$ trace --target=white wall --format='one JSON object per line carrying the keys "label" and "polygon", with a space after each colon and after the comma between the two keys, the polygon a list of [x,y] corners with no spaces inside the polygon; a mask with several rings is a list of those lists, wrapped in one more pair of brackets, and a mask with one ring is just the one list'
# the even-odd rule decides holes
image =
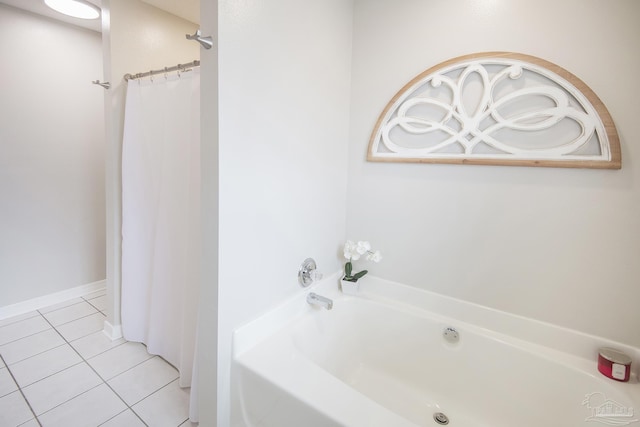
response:
{"label": "white wall", "polygon": [[232,330],[286,298],[302,290],[297,281],[298,267],[305,258],[314,257],[321,271],[332,273],[340,268],[337,253],[345,235],[346,171],[348,141],[352,12],[351,2],[342,0],[278,0],[241,2],[226,0],[219,3],[219,52],[220,164],[219,281],[218,426],[229,425],[230,356]]}
{"label": "white wall", "polygon": [[2,79],[0,108],[0,307],[105,279],[104,133],[103,102],[104,90],[90,81],[102,78],[101,34],[45,18],[0,4],[0,75]]}
{"label": "white wall", "polygon": [[137,73],[193,61],[199,58],[199,44],[185,39],[185,34],[191,34],[198,28],[197,24],[184,20],[138,0],[102,0],[103,28],[105,65],[104,70],[105,79],[111,82],[112,86],[105,98],[107,131],[106,170],[106,219],[107,238],[106,268],[108,307],[107,314],[108,330],[116,331],[120,323],[121,233],[121,170],[122,140],[126,83],[122,77],[127,73]]}
{"label": "white wall", "polygon": [[[347,232],[353,239],[367,238],[384,253],[385,260],[371,269],[376,275],[491,307],[640,346],[640,288],[638,280],[640,276],[640,147],[635,142],[640,131],[640,84],[636,74],[640,66],[638,51],[640,3],[635,0],[541,0],[534,2],[526,0],[357,0],[355,5]],[[365,161],[368,140],[376,120],[386,103],[402,86],[420,72],[443,61],[464,54],[499,50],[532,54],[562,66],[586,82],[606,104],[617,126],[622,144],[622,171],[510,167],[369,163]]]}
{"label": "white wall", "polygon": [[[197,362],[198,366],[197,389],[200,426],[216,425],[217,415],[218,341],[218,274],[219,246],[218,242],[219,228],[219,156],[218,43],[217,38],[211,49],[201,53],[201,199],[202,255],[199,317],[198,322]],[[203,35],[218,35],[218,0],[202,0],[200,4],[201,28]]]}

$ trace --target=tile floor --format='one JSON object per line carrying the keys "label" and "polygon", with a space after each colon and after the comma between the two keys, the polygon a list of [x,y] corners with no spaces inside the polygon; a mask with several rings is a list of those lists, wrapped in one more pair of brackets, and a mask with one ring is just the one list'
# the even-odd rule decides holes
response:
{"label": "tile floor", "polygon": [[189,390],[178,387],[178,371],[160,357],[148,354],[144,345],[123,340],[111,341],[103,334],[105,291],[97,291],[85,296],[23,315],[0,321],[0,427],[50,426],[55,427],[91,427],[95,426],[116,427],[156,426],[183,427],[198,425],[188,421]]}

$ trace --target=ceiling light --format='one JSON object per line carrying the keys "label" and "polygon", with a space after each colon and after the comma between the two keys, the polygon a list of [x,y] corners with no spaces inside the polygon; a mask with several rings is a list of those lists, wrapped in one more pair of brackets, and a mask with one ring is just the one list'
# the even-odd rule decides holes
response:
{"label": "ceiling light", "polygon": [[96,19],[100,17],[100,9],[96,6],[84,0],[44,0],[45,4],[52,9],[64,14],[70,16],[82,19]]}

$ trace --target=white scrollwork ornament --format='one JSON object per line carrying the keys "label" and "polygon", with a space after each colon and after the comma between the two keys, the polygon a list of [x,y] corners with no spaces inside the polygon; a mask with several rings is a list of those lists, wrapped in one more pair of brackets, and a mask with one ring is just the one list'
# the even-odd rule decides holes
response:
{"label": "white scrollwork ornament", "polygon": [[618,137],[609,113],[596,95],[582,82],[564,69],[535,57],[509,53],[486,53],[456,58],[422,73],[401,90],[383,112],[372,135],[369,146],[369,160],[457,163],[614,168],[620,168],[620,153]]}

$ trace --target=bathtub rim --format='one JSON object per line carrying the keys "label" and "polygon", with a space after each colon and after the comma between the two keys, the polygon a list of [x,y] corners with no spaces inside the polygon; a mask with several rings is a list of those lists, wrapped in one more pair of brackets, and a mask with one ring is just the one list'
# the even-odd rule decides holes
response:
{"label": "bathtub rim", "polygon": [[[343,425],[365,426],[357,423],[358,417],[350,410],[334,414],[336,402],[331,402],[331,394],[306,393],[298,388],[296,381],[283,381],[292,372],[315,375],[315,382],[328,381],[335,385],[337,381],[343,389],[345,384],[340,378],[331,374],[307,356],[292,344],[277,346],[279,355],[301,355],[285,364],[277,356],[264,358],[264,353],[250,351],[263,342],[269,349],[275,343],[280,343],[289,328],[298,328],[295,322],[325,309],[310,306],[306,301],[307,292],[316,292],[324,296],[334,299],[336,303],[361,299],[365,303],[389,305],[392,310],[406,308],[410,316],[419,313],[437,322],[449,320],[463,331],[479,334],[491,340],[508,340],[505,344],[514,346],[524,351],[536,354],[561,365],[590,375],[598,382],[606,382],[627,397],[632,404],[631,408],[640,407],[640,385],[635,374],[629,383],[622,383],[608,379],[597,372],[597,358],[590,357],[602,344],[623,348],[637,361],[637,349],[599,337],[529,318],[519,316],[375,277],[369,278],[356,296],[343,295],[339,290],[338,283],[340,276],[339,272],[298,293],[252,321],[234,331],[233,369],[239,370],[248,369],[281,390],[286,390],[302,402]],[[232,387],[235,417],[242,417],[243,422],[247,420],[242,396],[238,387]],[[372,409],[381,417],[394,415],[389,409],[362,394],[369,401],[367,409]],[[352,401],[361,394],[351,389],[349,396]],[[399,414],[396,423],[409,421]],[[277,336],[274,343],[265,342],[273,335]]]}
{"label": "bathtub rim", "polygon": [[354,296],[344,295],[339,289],[338,283],[342,272],[338,271],[304,289],[250,321],[234,330],[232,341],[232,359],[237,359],[241,355],[300,317],[319,309],[306,303],[306,295],[310,292],[315,292],[332,299],[349,298],[362,298],[389,304],[398,307],[406,306],[460,322],[526,342],[555,350],[596,364],[600,347],[613,347],[623,351],[632,358],[631,373],[631,382],[637,382],[640,377],[640,349],[624,343],[535,319],[507,312],[371,275],[362,281],[358,294]]}
{"label": "bathtub rim", "polygon": [[598,358],[599,347],[614,347],[627,353],[633,359],[631,372],[635,383],[640,376],[640,348],[595,335],[540,320],[500,310],[396,282],[372,276],[362,288],[361,297],[374,300],[409,306],[472,325],[488,331],[507,336],[517,341],[523,341],[583,359],[596,365]]}

